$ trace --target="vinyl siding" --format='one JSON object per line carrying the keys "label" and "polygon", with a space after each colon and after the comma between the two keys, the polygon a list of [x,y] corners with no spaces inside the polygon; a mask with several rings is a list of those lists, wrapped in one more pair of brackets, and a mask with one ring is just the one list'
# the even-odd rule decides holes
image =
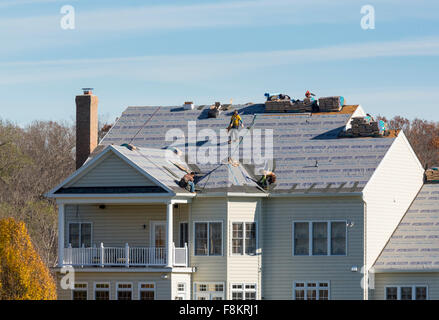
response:
{"label": "vinyl siding", "polygon": [[439,300],[439,273],[418,272],[420,273],[375,273],[375,289],[370,291],[370,298],[373,300],[385,300],[385,287],[388,286],[415,285],[426,285],[428,288],[428,300]]}
{"label": "vinyl siding", "polygon": [[156,185],[135,169],[125,162],[112,152],[109,152],[109,154],[95,164],[82,175],[65,186],[68,187],[87,187],[110,186],[152,186]]}
{"label": "vinyl siding", "polygon": [[[360,285],[362,277],[361,272],[351,272],[351,266],[357,266],[360,271],[364,259],[363,250],[363,204],[361,198],[291,198],[287,199],[274,198],[263,201],[262,224],[263,235],[262,275],[262,299],[293,299],[293,281],[330,281],[330,299],[363,299],[363,290]],[[347,220],[354,223],[353,227],[347,227],[347,256],[292,256],[293,245],[292,224],[296,221]]]}
{"label": "vinyl siding", "polygon": [[400,132],[363,191],[366,204],[366,217],[367,221],[366,230],[366,260],[367,268],[371,267],[377,258],[422,186],[424,170],[412,150],[402,131]]}
{"label": "vinyl siding", "polygon": [[[261,225],[260,221],[261,201],[262,200],[241,198],[230,198],[228,202],[228,238],[227,252],[227,278],[228,282],[227,286],[228,290],[227,298],[231,300],[231,285],[235,283],[249,283],[257,285],[257,297],[259,300],[261,296],[260,286],[261,288],[261,273],[259,272],[262,262],[260,245],[258,246],[261,242],[257,243],[257,254],[252,256],[246,255],[240,255],[232,254],[232,222],[256,222],[259,229]],[[260,234],[259,230],[257,230],[257,239]]]}
{"label": "vinyl siding", "polygon": [[[218,198],[195,199],[191,205],[189,230],[191,247],[190,245],[190,266],[198,269],[193,275],[193,282],[202,282],[206,281],[213,282],[225,282],[227,270],[226,241],[225,231],[227,218],[227,200]],[[223,256],[194,256],[194,222],[208,222],[210,221],[221,221],[223,224]]]}
{"label": "vinyl siding", "polygon": [[[106,205],[105,209],[100,209],[98,205],[66,205],[65,210],[65,246],[68,246],[68,238],[69,240],[68,228],[69,222],[92,222],[92,243],[98,247],[102,241],[105,246],[124,246],[126,242],[131,246],[144,246],[154,245],[150,243],[151,231],[151,226],[153,221],[161,221],[166,222],[166,205]],[[180,204],[178,209],[174,209],[173,229],[174,241],[178,248],[179,230],[179,225],[180,221],[187,221],[187,205]]]}
{"label": "vinyl siding", "polygon": [[[166,279],[161,278],[162,273],[123,272],[75,272],[75,282],[87,282],[88,300],[94,300],[94,283],[99,282],[106,282],[110,283],[110,300],[116,300],[116,286],[118,282],[131,282],[133,290],[132,296],[134,301],[139,299],[138,290],[138,286],[139,282],[155,282],[155,300],[171,300],[171,282],[170,278]],[[72,300],[72,290],[64,290],[59,286],[60,280],[64,275],[58,273],[57,276],[58,279],[57,284],[57,288],[58,300]]]}

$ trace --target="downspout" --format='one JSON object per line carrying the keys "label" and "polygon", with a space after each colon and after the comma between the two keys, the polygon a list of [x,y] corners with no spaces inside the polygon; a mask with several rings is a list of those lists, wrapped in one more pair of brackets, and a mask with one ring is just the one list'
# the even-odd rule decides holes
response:
{"label": "downspout", "polygon": [[364,205],[363,226],[363,246],[364,246],[363,250],[364,254],[363,261],[364,264],[362,269],[363,273],[363,279],[362,277],[363,285],[363,300],[367,300],[369,299],[368,290],[369,287],[367,261],[367,203],[363,198],[362,200]]}

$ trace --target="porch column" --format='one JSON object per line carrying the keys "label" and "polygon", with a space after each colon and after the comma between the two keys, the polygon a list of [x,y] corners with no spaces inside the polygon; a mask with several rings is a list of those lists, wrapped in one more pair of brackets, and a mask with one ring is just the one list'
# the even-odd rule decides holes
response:
{"label": "porch column", "polygon": [[170,201],[168,204],[167,202],[167,230],[166,228],[167,234],[167,267],[172,267],[173,265],[173,205]]}
{"label": "porch column", "polygon": [[63,204],[58,204],[58,209],[59,207],[58,214],[58,266],[62,266],[63,265],[64,251],[64,214],[65,205]]}

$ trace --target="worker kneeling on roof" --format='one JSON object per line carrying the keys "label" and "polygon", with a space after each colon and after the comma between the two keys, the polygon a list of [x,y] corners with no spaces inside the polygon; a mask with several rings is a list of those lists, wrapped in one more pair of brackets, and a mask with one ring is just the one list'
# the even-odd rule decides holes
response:
{"label": "worker kneeling on roof", "polygon": [[195,192],[195,186],[194,182],[195,172],[190,172],[183,176],[179,183],[179,186],[193,193]]}
{"label": "worker kneeling on roof", "polygon": [[263,188],[268,190],[268,186],[276,182],[276,175],[271,171],[265,171],[264,169],[263,174],[263,175],[259,181],[259,185]]}
{"label": "worker kneeling on roof", "polygon": [[234,142],[238,140],[239,134],[238,136],[239,130],[238,132],[240,125],[242,128],[244,127],[242,119],[239,115],[238,110],[235,110],[231,118],[231,120],[227,129],[230,133],[231,138],[229,141],[230,144],[232,140]]}

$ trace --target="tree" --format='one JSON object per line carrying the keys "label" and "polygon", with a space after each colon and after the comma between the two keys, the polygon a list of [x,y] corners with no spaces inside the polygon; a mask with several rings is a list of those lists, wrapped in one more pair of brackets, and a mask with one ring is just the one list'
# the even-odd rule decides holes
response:
{"label": "tree", "polygon": [[[421,163],[425,168],[439,165],[439,123],[425,120],[417,119],[411,120],[398,116],[396,116],[389,121],[388,120],[389,128],[390,129],[402,130],[406,136],[419,159]],[[387,120],[383,117],[378,117],[378,119]]]}
{"label": "tree", "polygon": [[32,244],[25,225],[23,222],[18,222],[12,218],[0,219],[0,300],[51,300],[56,299],[56,285],[47,268],[35,250]]}

